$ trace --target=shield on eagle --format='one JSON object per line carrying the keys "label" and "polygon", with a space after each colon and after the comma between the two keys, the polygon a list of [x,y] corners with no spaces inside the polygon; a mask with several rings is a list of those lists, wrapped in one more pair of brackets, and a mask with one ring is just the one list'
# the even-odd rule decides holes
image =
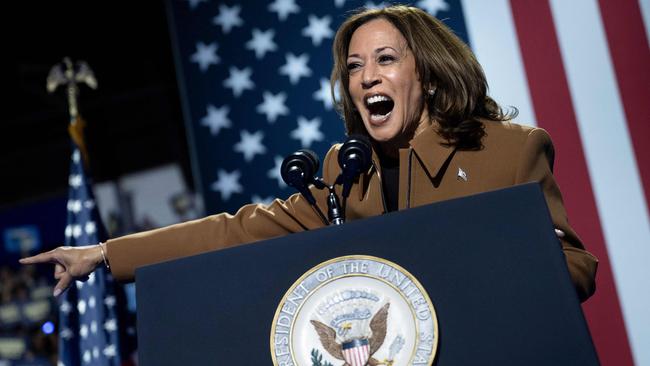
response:
{"label": "shield on eagle", "polygon": [[368,339],[353,339],[353,340],[346,342],[341,345],[344,359],[351,366],[365,366],[369,359],[370,353],[369,347],[369,343]]}

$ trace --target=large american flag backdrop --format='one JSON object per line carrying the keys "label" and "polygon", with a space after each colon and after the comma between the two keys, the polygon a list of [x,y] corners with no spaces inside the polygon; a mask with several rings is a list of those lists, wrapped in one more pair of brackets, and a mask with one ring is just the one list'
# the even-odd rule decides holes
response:
{"label": "large american flag backdrop", "polygon": [[[556,149],[555,173],[564,195],[571,221],[590,251],[600,258],[597,294],[583,306],[602,364],[607,365],[650,365],[650,222],[647,209],[650,201],[650,148],[646,143],[650,135],[650,52],[648,42],[650,0],[427,0],[411,2],[441,19],[471,46],[486,71],[492,96],[503,105],[515,105],[520,112],[517,122],[543,127],[552,135]],[[383,5],[349,0],[250,0],[246,1],[168,0],[168,8],[195,174],[209,213],[234,210],[251,201],[265,202],[271,197],[286,197],[292,192],[280,183],[278,166],[283,156],[302,147],[313,149],[322,157],[332,143],[344,139],[342,123],[332,107],[327,80],[332,66],[331,45],[334,32],[350,10],[363,6]]]}

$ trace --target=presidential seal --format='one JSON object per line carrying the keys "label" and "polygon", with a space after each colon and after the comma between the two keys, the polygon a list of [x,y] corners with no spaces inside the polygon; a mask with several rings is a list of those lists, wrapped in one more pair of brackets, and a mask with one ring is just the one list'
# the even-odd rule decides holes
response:
{"label": "presidential seal", "polygon": [[336,258],[317,265],[296,281],[283,297],[277,309],[273,320],[270,343],[272,358],[275,366],[373,366],[430,365],[434,360],[438,343],[438,326],[436,314],[430,298],[416,278],[403,268],[396,264],[381,258],[361,255],[354,255]]}

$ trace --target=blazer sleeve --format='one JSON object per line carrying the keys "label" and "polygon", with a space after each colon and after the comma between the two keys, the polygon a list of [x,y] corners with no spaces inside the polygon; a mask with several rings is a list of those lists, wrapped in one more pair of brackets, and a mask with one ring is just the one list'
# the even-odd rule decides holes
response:
{"label": "blazer sleeve", "polygon": [[555,227],[565,233],[564,237],[560,239],[571,277],[581,301],[586,301],[595,291],[595,278],[598,262],[597,258],[587,251],[576,233],[569,224],[561,193],[552,173],[554,158],[554,148],[550,137],[546,131],[537,127],[529,132],[518,166],[516,177],[516,184],[535,181],[539,182],[543,190],[548,207]]}
{"label": "blazer sleeve", "polygon": [[[120,281],[130,281],[134,279],[135,269],[141,266],[262,240],[297,232],[319,228],[324,225],[314,208],[299,194],[294,194],[286,200],[275,199],[270,205],[252,204],[246,205],[239,209],[236,214],[221,213],[196,220],[112,239],[106,242],[107,254],[113,276]],[[323,164],[324,178],[327,182],[336,170],[335,145],[328,153]],[[323,212],[327,212],[325,203],[326,193],[312,187],[311,190]]]}

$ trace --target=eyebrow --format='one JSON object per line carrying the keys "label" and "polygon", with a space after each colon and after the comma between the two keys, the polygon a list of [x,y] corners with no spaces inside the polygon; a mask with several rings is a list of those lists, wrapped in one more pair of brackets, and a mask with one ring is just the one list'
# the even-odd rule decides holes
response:
{"label": "eyebrow", "polygon": [[[374,52],[375,54],[379,53],[387,49],[392,49],[393,51],[398,52],[397,50],[390,46],[386,46],[375,49]],[[355,53],[355,54],[348,55],[347,58],[356,57],[360,58],[360,55]]]}

